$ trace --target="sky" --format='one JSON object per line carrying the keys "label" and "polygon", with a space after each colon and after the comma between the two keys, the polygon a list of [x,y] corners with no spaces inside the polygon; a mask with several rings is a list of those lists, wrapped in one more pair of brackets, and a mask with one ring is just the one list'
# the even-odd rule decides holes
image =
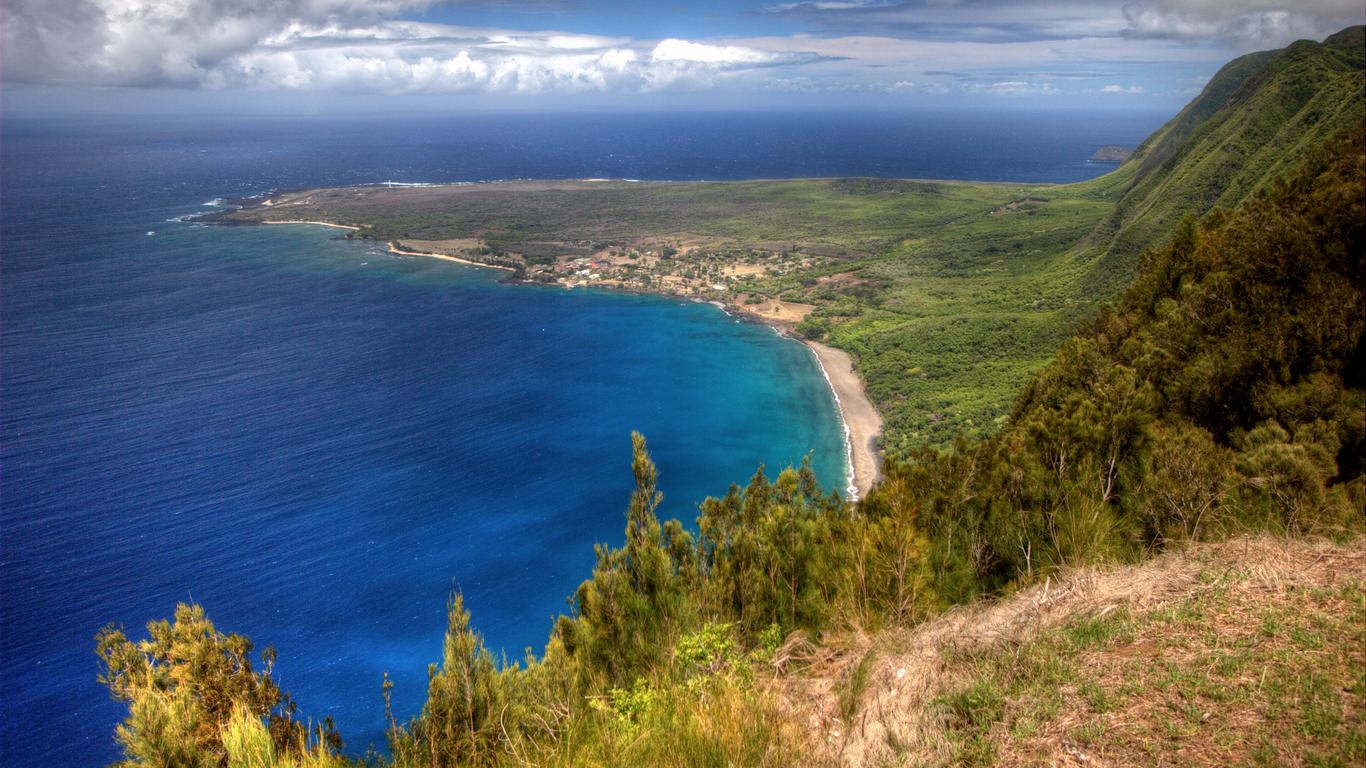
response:
{"label": "sky", "polygon": [[829,0],[692,0],[688,2],[597,0],[0,0],[0,107],[8,111],[333,111],[377,109],[718,108],[774,107],[1171,109],[1189,100],[1226,61],[1243,53],[1324,37],[1349,25],[1366,23],[1363,0]]}

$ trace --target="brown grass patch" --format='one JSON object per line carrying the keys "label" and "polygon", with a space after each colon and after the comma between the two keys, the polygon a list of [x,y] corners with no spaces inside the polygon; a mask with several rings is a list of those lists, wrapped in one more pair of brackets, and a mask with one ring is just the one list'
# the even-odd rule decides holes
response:
{"label": "brown grass patch", "polygon": [[[1169,553],[1138,566],[1073,570],[994,603],[958,609],[912,630],[846,634],[783,680],[787,706],[811,734],[806,748],[810,764],[855,765],[1346,765],[1366,760],[1366,597],[1366,539],[1343,543],[1263,537],[1236,540]],[[851,705],[849,682],[862,661],[868,678]]]}

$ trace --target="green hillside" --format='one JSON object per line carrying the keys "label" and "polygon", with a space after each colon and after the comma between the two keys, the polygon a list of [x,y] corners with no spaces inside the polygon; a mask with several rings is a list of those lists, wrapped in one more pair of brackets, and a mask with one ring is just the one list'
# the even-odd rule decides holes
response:
{"label": "green hillside", "polygon": [[[817,303],[816,317],[830,317],[829,342],[854,352],[873,396],[887,418],[886,450],[895,457],[924,444],[944,445],[956,435],[990,435],[1003,421],[1007,403],[1082,318],[1123,288],[1133,276],[1141,250],[1165,239],[1186,215],[1202,216],[1215,207],[1231,208],[1297,165],[1308,151],[1336,133],[1359,123],[1366,108],[1362,29],[1356,26],[1319,43],[1303,40],[1283,50],[1250,54],[1225,65],[1191,104],[1145,142],[1120,169],[1092,181],[1029,193],[1039,201],[1021,213],[1001,217],[1005,226],[993,232],[950,229],[931,239],[908,239],[856,271],[886,287],[872,298],[858,303],[795,290],[791,293]],[[1087,212],[1090,204],[1108,211],[1084,237],[1068,242],[1067,220],[1058,215],[1060,205]]]}
{"label": "green hillside", "polygon": [[1114,210],[1093,232],[1081,250],[1082,258],[1098,258],[1086,282],[1103,290],[1128,283],[1138,252],[1170,233],[1186,214],[1199,216],[1217,206],[1230,209],[1295,166],[1306,151],[1333,135],[1360,122],[1366,103],[1366,47],[1362,27],[1352,27],[1320,43],[1302,40],[1282,50],[1252,53],[1224,65],[1192,103],[1145,141],[1122,168],[1091,185],[1120,196]]}

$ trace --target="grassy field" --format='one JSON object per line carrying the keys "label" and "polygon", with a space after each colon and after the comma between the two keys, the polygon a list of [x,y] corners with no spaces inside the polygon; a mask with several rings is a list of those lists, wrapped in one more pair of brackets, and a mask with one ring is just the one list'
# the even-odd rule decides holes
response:
{"label": "grassy field", "polygon": [[976,435],[999,426],[1012,397],[1070,333],[1076,321],[1111,296],[1084,292],[1082,280],[1088,264],[1075,258],[1072,250],[1112,209],[1117,195],[1113,181],[1107,177],[1083,184],[1052,187],[1012,188],[1009,199],[992,206],[963,207],[938,223],[908,229],[877,255],[853,265],[824,266],[821,277],[839,275],[840,279],[811,286],[808,274],[774,280],[770,289],[782,297],[818,306],[800,330],[854,353],[872,396],[886,416],[885,450],[894,455],[921,444],[945,444],[956,434]]}

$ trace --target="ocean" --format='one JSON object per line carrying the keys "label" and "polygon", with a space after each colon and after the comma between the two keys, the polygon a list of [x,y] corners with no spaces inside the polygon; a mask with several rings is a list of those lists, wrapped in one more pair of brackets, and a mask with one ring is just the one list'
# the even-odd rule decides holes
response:
{"label": "ocean", "polygon": [[1109,170],[1085,160],[1102,144],[1136,144],[1165,118],[1154,114],[941,114],[657,113],[433,117],[3,119],[0,136],[0,760],[7,766],[86,766],[118,758],[112,730],[124,711],[99,685],[92,637],[109,622],[136,636],[182,601],[199,601],[221,628],[278,648],[277,677],[310,717],[333,716],[353,753],[382,744],[384,672],[394,678],[396,714],[411,717],[422,705],[428,663],[439,660],[447,597],[460,589],[490,647],[513,658],[541,646],[575,586],[591,572],[593,543],[621,544],[630,487],[629,432],[645,432],[661,473],[665,515],[692,521],[698,501],[747,480],[761,462],[773,473],[809,454],[824,485],[842,489],[846,470],[841,424],[826,382],[805,347],[704,304],[605,292],[504,285],[495,271],[385,253],[377,244],[347,242],[321,227],[212,228],[183,221],[219,198],[308,185],[542,178],[734,179],[843,175],[1069,182]]}

